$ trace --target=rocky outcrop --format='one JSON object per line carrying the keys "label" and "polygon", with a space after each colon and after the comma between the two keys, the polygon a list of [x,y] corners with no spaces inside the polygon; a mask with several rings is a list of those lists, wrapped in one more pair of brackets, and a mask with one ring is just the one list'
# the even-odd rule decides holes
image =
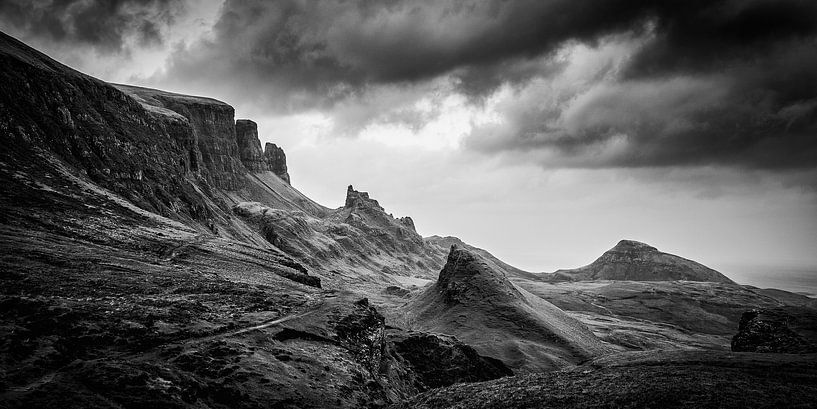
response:
{"label": "rocky outcrop", "polygon": [[664,281],[677,280],[716,282],[733,284],[733,281],[718,272],[699,263],[674,255],[662,252],[655,248],[644,243],[630,240],[622,240],[616,246],[609,250],[588,266],[569,270],[559,270],[551,274],[542,274],[543,279],[555,281],[598,280]]}
{"label": "rocky outcrop", "polygon": [[792,307],[774,308],[753,310],[744,313],[740,320],[738,332],[732,339],[731,344],[732,351],[739,352],[794,353],[817,353],[817,311],[808,308]]}
{"label": "rocky outcrop", "polygon": [[445,265],[441,271],[435,286],[437,291],[446,303],[477,303],[498,301],[507,302],[522,298],[520,291],[507,278],[503,273],[493,270],[486,261],[472,252],[456,246],[452,246]]}
{"label": "rocky outcrop", "polygon": [[440,237],[442,236],[433,235],[423,239],[426,244],[430,247],[440,249],[441,252],[448,253],[449,249],[453,246],[466,250],[477,255],[490,266],[492,270],[503,272],[506,276],[511,277],[531,279],[537,281],[541,279],[541,275],[525,271],[512,266],[500,260],[486,250],[469,245],[456,237],[450,236]]}
{"label": "rocky outcrop", "polygon": [[267,168],[288,184],[291,184],[286,162],[286,156],[282,148],[273,143],[266,143],[264,153],[264,158]]}
{"label": "rocky outcrop", "polygon": [[399,222],[404,226],[411,230],[416,232],[416,230],[414,222],[412,218],[407,216],[398,219]]}
{"label": "rocky outcrop", "polygon": [[380,370],[386,345],[385,338],[385,319],[377,310],[368,303],[368,299],[364,298],[355,302],[352,310],[335,324],[336,337],[339,343],[353,354],[357,360],[373,374],[377,374]]}
{"label": "rocky outcrop", "polygon": [[353,186],[349,185],[347,189],[346,197],[344,207],[348,209],[359,209],[363,210],[370,209],[384,211],[383,207],[381,207],[378,201],[370,198],[368,192],[359,191],[355,190]]}
{"label": "rocky outcrop", "polygon": [[236,139],[242,164],[250,171],[257,172],[270,170],[261,147],[257,129],[257,124],[251,120],[245,119],[237,119],[235,125],[236,135]]}
{"label": "rocky outcrop", "polygon": [[420,391],[447,386],[457,383],[468,382],[479,382],[513,375],[513,371],[499,360],[479,355],[476,350],[452,337],[418,332],[392,332],[389,338],[390,343],[397,354],[405,360],[416,375],[417,389]]}

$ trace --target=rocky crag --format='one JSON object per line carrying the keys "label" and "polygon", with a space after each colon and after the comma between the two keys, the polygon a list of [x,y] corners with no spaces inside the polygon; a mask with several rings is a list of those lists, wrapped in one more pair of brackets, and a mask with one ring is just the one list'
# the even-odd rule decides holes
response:
{"label": "rocky crag", "polygon": [[732,351],[741,352],[798,353],[817,353],[817,310],[787,306],[774,308],[759,309],[746,312],[741,318],[737,334],[732,338],[731,347]]}
{"label": "rocky crag", "polygon": [[[344,207],[328,211],[322,216],[312,215],[299,211],[291,211],[269,207],[257,202],[244,202],[233,206],[233,212],[262,233],[267,240],[289,255],[315,270],[328,280],[351,281],[376,284],[383,287],[403,283],[402,279],[421,278],[430,280],[442,264],[445,255],[440,248],[428,243],[415,231],[413,222],[409,217],[395,218],[386,212],[383,207],[366,192],[358,191],[348,186]],[[360,274],[361,270],[370,274]]]}
{"label": "rocky crag", "polygon": [[256,123],[247,119],[238,119],[235,126],[236,130],[236,136],[241,162],[249,171],[256,172],[271,171],[288,184],[290,184],[290,177],[287,170],[286,157],[284,150],[273,143],[267,143],[264,150],[262,152]]}

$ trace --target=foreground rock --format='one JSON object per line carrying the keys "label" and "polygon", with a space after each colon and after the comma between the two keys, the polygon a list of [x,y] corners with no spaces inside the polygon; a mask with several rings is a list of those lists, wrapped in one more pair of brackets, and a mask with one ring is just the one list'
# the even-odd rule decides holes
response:
{"label": "foreground rock", "polygon": [[808,308],[788,307],[780,307],[747,311],[741,318],[738,332],[732,339],[731,347],[733,351],[740,352],[785,353],[817,353],[817,311]]}
{"label": "foreground rock", "polygon": [[817,399],[817,355],[791,356],[690,351],[652,351],[654,352],[620,354],[594,361],[578,367],[554,372],[523,375],[479,383],[456,385],[423,393],[393,407],[402,409],[465,408],[597,408],[617,407],[640,408],[650,407],[671,408],[735,408],[812,407]]}
{"label": "foreground rock", "polygon": [[416,387],[420,391],[447,386],[457,383],[484,381],[513,375],[512,371],[501,361],[479,355],[476,350],[452,337],[419,332],[408,332],[396,331],[391,333],[389,339],[395,353],[407,361],[411,369],[415,372],[417,381]]}
{"label": "foreground rock", "polygon": [[622,240],[615,246],[589,265],[581,268],[566,270],[560,270],[550,274],[543,274],[542,278],[550,281],[579,280],[620,280],[643,281],[659,281],[678,280],[734,283],[722,274],[699,263],[674,255],[662,252],[653,247],[646,244],[630,240]]}

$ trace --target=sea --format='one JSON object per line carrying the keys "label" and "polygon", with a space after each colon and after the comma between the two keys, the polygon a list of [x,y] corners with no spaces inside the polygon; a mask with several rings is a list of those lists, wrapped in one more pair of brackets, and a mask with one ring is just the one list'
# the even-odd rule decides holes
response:
{"label": "sea", "polygon": [[808,296],[808,297],[817,298],[817,266],[813,267],[769,267],[747,266],[723,266],[718,270],[737,283],[751,285],[760,288],[772,288],[784,290]]}

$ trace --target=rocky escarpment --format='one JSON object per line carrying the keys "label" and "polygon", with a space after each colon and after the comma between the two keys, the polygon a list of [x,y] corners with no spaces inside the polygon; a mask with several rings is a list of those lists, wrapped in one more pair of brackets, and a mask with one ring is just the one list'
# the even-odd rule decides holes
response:
{"label": "rocky escarpment", "polygon": [[728,278],[714,270],[696,262],[674,255],[662,252],[656,248],[640,242],[629,240],[622,240],[616,246],[609,250],[588,266],[567,270],[559,270],[551,274],[542,274],[543,279],[554,281],[589,280],[613,280],[656,281],[679,280],[716,282],[723,283],[734,283]]}
{"label": "rocky escarpment", "polygon": [[[5,129],[0,136],[5,147],[3,162],[16,169],[49,161],[63,164],[98,186],[110,190],[142,209],[182,222],[199,231],[266,247],[271,247],[258,233],[231,214],[230,205],[244,201],[260,200],[274,207],[303,210],[313,214],[323,214],[327,210],[279,179],[287,180],[285,157],[280,149],[272,146],[261,158],[259,171],[252,172],[242,163],[233,107],[214,99],[176,94],[147,88],[109,84],[70,69],[4,34],[0,34],[0,80],[4,85],[0,95],[0,128]],[[260,143],[244,133],[241,141],[256,148]]]}
{"label": "rocky escarpment", "polygon": [[185,117],[168,111],[147,110],[135,100],[111,85],[72,70],[0,32],[0,81],[4,84],[0,93],[0,134],[3,144],[3,163],[12,168],[23,169],[44,161],[61,161],[98,185],[117,193],[143,209],[181,220],[193,220],[205,226],[212,225],[216,208],[185,179],[198,177],[202,163],[196,132]]}
{"label": "rocky escarpment", "polygon": [[160,113],[173,112],[187,119],[195,137],[202,165],[205,171],[200,173],[210,185],[217,188],[231,190],[237,189],[243,183],[240,177],[246,170],[240,160],[239,150],[236,138],[236,130],[233,107],[220,101],[209,98],[189,96],[152,89],[127,85],[115,84],[117,88],[131,96],[150,109]]}
{"label": "rocky escarpment", "polygon": [[263,153],[258,135],[257,124],[251,120],[245,119],[238,119],[235,124],[235,128],[238,148],[242,164],[249,170],[255,172],[270,170],[265,161]]}
{"label": "rocky escarpment", "polygon": [[749,311],[743,314],[740,320],[738,332],[732,339],[731,345],[732,351],[739,352],[802,353],[817,353],[817,311],[809,308],[795,307],[776,307]]}
{"label": "rocky escarpment", "polygon": [[608,351],[608,347],[591,333],[585,326],[548,302],[531,294],[511,283],[502,271],[492,268],[492,264],[475,253],[453,245],[437,281],[405,306],[406,323],[413,329],[453,335],[472,346],[481,354],[499,359],[514,370],[529,371],[552,369],[569,365]]}
{"label": "rocky escarpment", "polygon": [[[233,109],[229,105],[207,98],[193,97],[134,87],[114,86],[75,71],[59,63],[4,34],[0,34],[0,80],[4,85],[0,91],[0,138],[5,149],[0,152],[0,162],[8,175],[41,188],[14,192],[19,202],[38,206],[46,191],[57,191],[58,182],[62,184],[64,194],[71,194],[77,202],[88,189],[102,190],[129,205],[111,207],[108,214],[123,213],[131,217],[136,213],[147,223],[157,215],[170,218],[200,233],[238,240],[272,251],[273,247],[255,231],[233,216],[227,203],[233,199],[225,189],[250,184],[246,170],[239,160],[233,121]],[[260,185],[257,190],[268,197],[283,195]],[[63,197],[60,202],[71,202]]]}
{"label": "rocky escarpment", "polygon": [[241,161],[248,170],[254,172],[259,172],[270,171],[274,173],[288,184],[290,183],[290,177],[287,171],[286,156],[283,150],[273,143],[267,143],[263,152],[262,151],[256,123],[250,120],[244,119],[238,119],[236,122],[236,135]]}
{"label": "rocky escarpment", "polygon": [[286,161],[286,156],[283,149],[277,146],[276,144],[267,142],[265,146],[264,154],[264,158],[267,168],[274,173],[288,184],[290,184],[290,175],[289,177]]}
{"label": "rocky escarpment", "polygon": [[239,203],[233,207],[233,212],[256,228],[269,242],[326,277],[342,281],[359,281],[391,285],[396,284],[392,276],[431,278],[443,263],[445,253],[438,247],[427,244],[406,219],[396,219],[385,211],[378,201],[370,198],[368,192],[359,192],[349,185],[344,207],[333,210],[324,215],[268,207],[256,202]]}

